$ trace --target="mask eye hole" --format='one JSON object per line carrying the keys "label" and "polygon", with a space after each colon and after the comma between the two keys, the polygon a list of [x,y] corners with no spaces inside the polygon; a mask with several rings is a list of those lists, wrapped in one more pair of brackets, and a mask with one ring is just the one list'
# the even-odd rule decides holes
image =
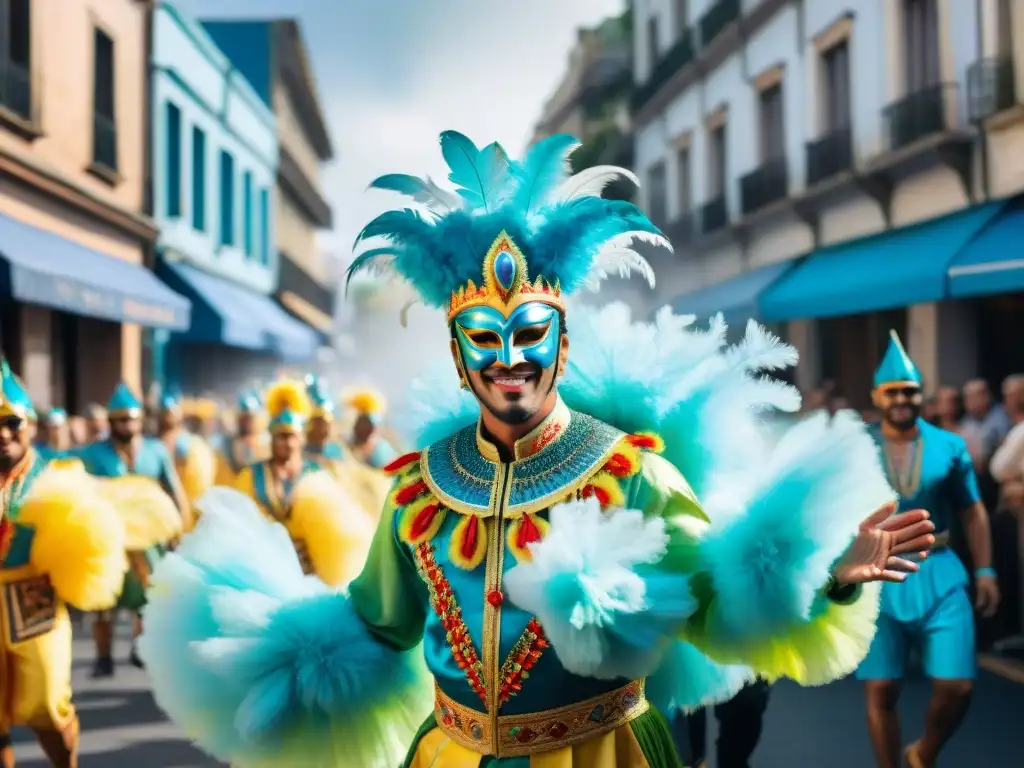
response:
{"label": "mask eye hole", "polygon": [[514,346],[532,346],[542,341],[546,336],[550,327],[550,322],[540,325],[531,326],[516,330],[513,339]]}
{"label": "mask eye hole", "polygon": [[501,346],[501,339],[495,332],[486,330],[475,330],[463,329],[468,339],[476,346],[482,348],[497,348]]}

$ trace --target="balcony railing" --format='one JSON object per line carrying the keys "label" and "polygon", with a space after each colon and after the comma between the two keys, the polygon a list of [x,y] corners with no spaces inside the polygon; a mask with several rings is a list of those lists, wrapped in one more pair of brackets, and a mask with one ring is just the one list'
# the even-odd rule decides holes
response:
{"label": "balcony railing", "polygon": [[111,171],[118,171],[117,152],[117,130],[113,118],[95,112],[93,120],[93,164]]}
{"label": "balcony railing", "polygon": [[806,143],[807,185],[811,186],[851,169],[853,165],[852,134],[849,128],[833,130],[819,139]]}
{"label": "balcony railing", "polygon": [[7,60],[0,64],[0,104],[13,114],[28,121],[33,119],[32,79],[30,71],[27,65]]}
{"label": "balcony railing", "polygon": [[739,19],[742,13],[741,0],[719,0],[700,18],[699,25],[701,46],[707,46],[733,22]]}
{"label": "balcony railing", "polygon": [[632,96],[632,107],[635,112],[649,101],[674,74],[692,61],[695,55],[692,30],[687,28],[676,42],[658,61],[646,81],[637,87]]}
{"label": "balcony railing", "polygon": [[919,90],[888,106],[883,111],[883,115],[889,150],[898,150],[928,136],[949,130],[948,110],[956,95],[956,84],[939,84]]}
{"label": "balcony railing", "polygon": [[784,157],[767,160],[759,168],[740,178],[741,210],[744,215],[753,213],[778,200],[783,199],[788,196],[788,174],[787,163]]}
{"label": "balcony railing", "polygon": [[702,234],[709,234],[726,227],[728,223],[728,215],[726,199],[724,195],[720,196],[709,201],[700,206],[699,210],[700,230]]}
{"label": "balcony railing", "polygon": [[969,67],[967,76],[969,112],[972,121],[978,121],[1015,106],[1017,102],[1013,58],[1007,57],[984,59],[977,61]]}

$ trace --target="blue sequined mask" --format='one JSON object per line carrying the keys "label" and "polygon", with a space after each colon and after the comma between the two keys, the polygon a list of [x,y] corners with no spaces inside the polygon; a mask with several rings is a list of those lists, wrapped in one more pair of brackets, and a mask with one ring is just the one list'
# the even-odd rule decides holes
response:
{"label": "blue sequined mask", "polygon": [[543,369],[551,368],[557,360],[560,335],[560,318],[556,308],[539,302],[528,302],[517,307],[507,318],[497,309],[487,306],[471,307],[455,317],[455,336],[465,365],[469,370],[480,371],[496,364],[511,367],[523,362],[532,363]]}

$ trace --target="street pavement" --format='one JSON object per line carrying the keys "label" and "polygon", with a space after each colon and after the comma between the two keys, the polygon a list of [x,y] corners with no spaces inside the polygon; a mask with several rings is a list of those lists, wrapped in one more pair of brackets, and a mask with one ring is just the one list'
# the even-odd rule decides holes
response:
{"label": "street pavement", "polygon": [[[92,658],[91,641],[82,637],[75,641],[74,696],[82,721],[82,768],[211,768],[221,765],[198,752],[163,718],[149,694],[145,673],[124,663],[119,666],[115,678],[99,682],[88,679]],[[764,734],[753,763],[756,768],[870,768],[873,764],[865,727],[861,690],[856,681],[849,679],[818,689],[801,689],[785,682],[776,686],[768,709]],[[943,756],[942,766],[977,766],[987,768],[1022,768],[1024,762],[1024,672],[1017,672],[1018,683],[984,670],[980,674],[973,705],[966,722]],[[928,695],[927,682],[917,679],[908,681],[902,705],[904,729],[908,740],[920,732]],[[14,736],[19,768],[46,768],[46,764],[30,733],[16,729]],[[128,654],[127,642],[122,639],[118,656],[123,659]]]}

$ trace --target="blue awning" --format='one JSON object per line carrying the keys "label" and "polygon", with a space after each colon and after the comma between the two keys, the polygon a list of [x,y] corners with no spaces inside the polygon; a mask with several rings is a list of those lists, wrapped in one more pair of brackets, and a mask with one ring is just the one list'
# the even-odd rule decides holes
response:
{"label": "blue awning", "polygon": [[1024,207],[1016,205],[1008,208],[965,247],[949,265],[949,295],[954,298],[965,298],[1018,291],[1024,291]]}
{"label": "blue awning", "polygon": [[25,303],[43,306],[69,313],[122,323],[177,330],[187,328],[190,321],[190,301],[171,290],[146,268],[91,249],[50,232],[0,214],[0,294]]}
{"label": "blue awning", "polygon": [[675,314],[694,314],[702,321],[720,312],[730,326],[741,325],[751,318],[761,318],[759,303],[761,294],[795,265],[791,260],[754,269],[714,285],[681,295],[671,302]]}
{"label": "blue awning", "polygon": [[771,321],[851,315],[941,300],[947,297],[947,270],[952,261],[972,239],[998,215],[1006,203],[998,202],[974,207],[951,215],[820,250],[810,255],[803,263],[765,291],[760,300],[761,318]]}
{"label": "blue awning", "polygon": [[320,344],[319,336],[313,329],[291,316],[270,297],[253,291],[228,280],[205,272],[189,264],[162,262],[159,268],[160,275],[173,287],[192,297],[194,304],[192,326],[178,338],[184,341],[215,343],[255,350],[273,352],[288,360],[300,361],[313,358]]}

